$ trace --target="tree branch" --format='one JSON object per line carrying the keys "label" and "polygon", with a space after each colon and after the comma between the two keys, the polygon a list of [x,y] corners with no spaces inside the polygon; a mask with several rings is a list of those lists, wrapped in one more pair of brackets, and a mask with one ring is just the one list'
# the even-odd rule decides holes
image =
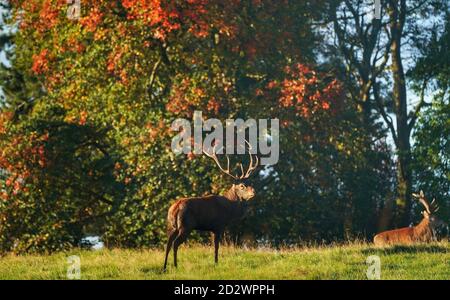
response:
{"label": "tree branch", "polygon": [[383,119],[387,125],[393,137],[396,147],[398,144],[398,139],[396,131],[392,119],[386,112],[380,98],[378,88],[378,83],[375,82],[373,85],[373,89],[375,101],[377,105],[379,111]]}
{"label": "tree branch", "polygon": [[156,76],[156,74],[161,63],[163,58],[162,57],[162,56],[158,58],[158,59],[154,65],[152,69],[152,71],[150,75],[150,84],[149,82],[148,92],[151,93]]}
{"label": "tree branch", "polygon": [[114,202],[105,198],[104,196],[100,195],[95,192],[91,191],[85,191],[92,196],[94,196],[95,199],[99,200],[99,201],[109,205],[114,205]]}
{"label": "tree branch", "polygon": [[421,110],[427,104],[425,101],[425,93],[428,83],[428,79],[425,79],[422,84],[420,98],[419,102],[413,111],[411,112],[409,117],[410,121],[408,125],[408,128],[410,132],[414,127]]}

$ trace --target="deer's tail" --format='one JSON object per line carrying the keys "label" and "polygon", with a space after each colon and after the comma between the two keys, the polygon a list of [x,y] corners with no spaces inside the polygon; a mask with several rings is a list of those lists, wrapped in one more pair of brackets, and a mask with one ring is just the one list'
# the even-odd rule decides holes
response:
{"label": "deer's tail", "polygon": [[180,222],[180,218],[179,214],[180,214],[181,207],[184,201],[183,200],[179,200],[170,207],[168,212],[167,223],[167,228],[169,232],[171,232],[179,229]]}

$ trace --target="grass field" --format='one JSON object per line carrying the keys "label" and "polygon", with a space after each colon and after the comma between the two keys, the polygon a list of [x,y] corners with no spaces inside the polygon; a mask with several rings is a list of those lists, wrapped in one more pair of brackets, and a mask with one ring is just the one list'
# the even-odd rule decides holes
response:
{"label": "grass field", "polygon": [[0,279],[67,279],[68,257],[77,254],[81,260],[81,279],[289,279],[367,279],[366,274],[369,265],[365,260],[372,255],[379,255],[381,263],[381,279],[450,279],[450,243],[443,242],[430,245],[420,245],[412,247],[398,247],[378,249],[362,244],[277,250],[271,249],[245,249],[221,246],[219,266],[213,264],[213,248],[204,246],[183,246],[179,252],[179,266],[176,270],[172,264],[172,254],[167,272],[162,272],[163,250],[108,250],[88,251],[82,250],[43,256],[36,255],[20,256],[10,255],[0,258]]}

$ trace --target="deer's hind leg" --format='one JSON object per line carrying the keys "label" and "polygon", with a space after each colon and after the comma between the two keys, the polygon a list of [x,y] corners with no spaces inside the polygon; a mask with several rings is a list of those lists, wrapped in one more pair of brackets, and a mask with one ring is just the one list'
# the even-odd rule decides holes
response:
{"label": "deer's hind leg", "polygon": [[177,254],[178,248],[182,243],[186,241],[190,231],[185,229],[180,229],[178,232],[178,234],[173,243],[174,253],[174,266],[177,267]]}
{"label": "deer's hind leg", "polygon": [[218,230],[220,231],[217,231],[213,232],[214,251],[214,258],[215,264],[218,264],[218,255],[219,247],[222,235],[222,231]]}
{"label": "deer's hind leg", "polygon": [[169,235],[167,244],[166,249],[164,265],[164,270],[166,270],[167,264],[168,256],[173,245],[173,243],[178,234],[178,230],[174,229],[170,231],[169,231],[168,235]]}

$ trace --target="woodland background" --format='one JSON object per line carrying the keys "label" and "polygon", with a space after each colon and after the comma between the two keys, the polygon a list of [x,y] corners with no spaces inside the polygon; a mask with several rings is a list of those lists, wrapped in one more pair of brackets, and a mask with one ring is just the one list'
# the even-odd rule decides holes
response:
{"label": "woodland background", "polygon": [[79,246],[86,235],[98,235],[108,247],[159,247],[165,240],[165,220],[168,207],[178,197],[223,192],[230,184],[207,157],[190,155],[175,156],[169,146],[174,133],[169,130],[171,122],[179,117],[190,118],[194,110],[201,110],[206,118],[279,118],[282,125],[280,132],[280,162],[250,180],[257,192],[247,217],[228,233],[228,240],[237,243],[284,245],[372,238],[379,230],[408,225],[419,220],[421,208],[411,198],[411,192],[423,189],[429,199],[435,197],[440,205],[439,217],[448,222],[450,214],[450,153],[449,58],[450,28],[448,2],[425,0],[382,0],[382,19],[373,18],[373,1],[349,0],[312,1],[230,0],[153,0],[81,1],[81,19],[68,19],[66,0],[1,1],[0,44],[1,54],[0,87],[0,252],[51,252]]}

